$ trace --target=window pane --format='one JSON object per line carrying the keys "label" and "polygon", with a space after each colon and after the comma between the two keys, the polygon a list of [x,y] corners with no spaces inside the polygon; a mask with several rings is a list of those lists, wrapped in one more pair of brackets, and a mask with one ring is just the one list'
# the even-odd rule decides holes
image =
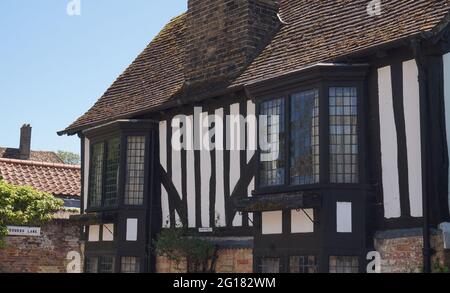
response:
{"label": "window pane", "polygon": [[114,273],[114,257],[110,256],[103,256],[99,258],[99,273]]}
{"label": "window pane", "polygon": [[319,183],[319,97],[318,90],[312,90],[295,94],[291,97],[290,146],[290,175],[291,184],[298,185]]}
{"label": "window pane", "polygon": [[98,258],[96,257],[89,257],[85,259],[85,272],[88,273],[97,273],[98,271]]}
{"label": "window pane", "polygon": [[128,137],[127,144],[127,166],[126,175],[125,198],[125,204],[130,205],[142,205],[144,200],[144,187],[145,145],[145,137]]}
{"label": "window pane", "polygon": [[118,187],[119,171],[119,158],[120,142],[119,138],[115,138],[107,141],[107,152],[106,167],[105,190],[105,198],[104,202],[105,206],[112,206],[117,204]]}
{"label": "window pane", "polygon": [[302,274],[311,273],[316,273],[318,272],[318,268],[317,259],[315,256],[291,256],[290,259],[290,273],[304,273]]}
{"label": "window pane", "polygon": [[97,143],[92,146],[92,155],[90,167],[89,192],[89,206],[93,207],[97,207],[101,205],[102,187],[103,165],[104,143]]}
{"label": "window pane", "polygon": [[278,258],[262,258],[261,261],[261,273],[280,273],[280,259]]}
{"label": "window pane", "polygon": [[359,273],[359,262],[358,257],[346,256],[331,256],[330,258],[329,269],[330,273]]}
{"label": "window pane", "polygon": [[138,273],[140,272],[140,268],[139,259],[135,257],[122,257],[121,260],[121,272],[124,273]]}
{"label": "window pane", "polygon": [[284,159],[285,139],[285,128],[284,124],[285,118],[285,104],[284,99],[277,99],[262,103],[260,107],[260,115],[266,117],[267,125],[265,125],[265,133],[260,133],[260,141],[264,141],[267,145],[263,147],[261,145],[261,155],[260,159],[261,163],[260,178],[260,186],[271,186],[284,184],[285,176],[285,163]]}
{"label": "window pane", "polygon": [[357,90],[353,87],[336,87],[330,89],[329,95],[330,117],[330,179],[331,183],[358,183],[358,161],[359,157],[358,150],[357,115]]}

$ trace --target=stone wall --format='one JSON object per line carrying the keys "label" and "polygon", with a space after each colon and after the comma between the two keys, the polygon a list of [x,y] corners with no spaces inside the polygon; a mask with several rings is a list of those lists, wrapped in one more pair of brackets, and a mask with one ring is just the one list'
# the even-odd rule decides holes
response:
{"label": "stone wall", "polygon": [[67,273],[67,268],[68,260],[66,260],[67,254],[71,251],[76,251],[81,254],[81,248],[79,239],[80,233],[79,227],[75,225],[67,220],[55,220],[41,227],[41,236],[37,237],[7,236],[5,240],[6,244],[5,248],[0,249],[0,273]]}
{"label": "stone wall", "polygon": [[[241,249],[225,249],[219,250],[216,268],[217,273],[253,273],[253,250],[248,248],[243,248]],[[166,258],[162,257],[157,257],[157,263],[156,268],[158,273],[186,273],[186,262],[178,263],[171,261]]]}
{"label": "stone wall", "polygon": [[[423,256],[422,252],[423,248],[423,244],[422,229],[411,229],[409,230],[398,230],[378,232],[375,237],[375,249],[381,254],[382,264],[382,273],[419,273],[423,271]],[[444,250],[442,233],[439,231],[434,231],[431,240],[431,245],[435,252],[432,258],[432,267],[438,266],[442,268],[450,265],[449,252]]]}

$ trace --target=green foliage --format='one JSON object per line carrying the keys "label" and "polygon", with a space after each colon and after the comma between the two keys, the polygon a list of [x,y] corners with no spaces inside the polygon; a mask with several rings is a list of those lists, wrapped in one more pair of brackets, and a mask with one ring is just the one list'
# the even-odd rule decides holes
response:
{"label": "green foliage", "polygon": [[434,263],[434,267],[433,272],[436,273],[450,273],[450,271],[449,267],[445,266],[443,266],[440,264],[440,260],[439,259]]}
{"label": "green foliage", "polygon": [[18,226],[27,225],[38,225],[46,222],[52,219],[53,214],[61,209],[63,205],[63,201],[54,197],[50,194],[37,191],[30,187],[21,187],[10,185],[0,179],[0,245],[2,240],[7,234],[7,225],[14,225]]}
{"label": "green foliage", "polygon": [[208,266],[215,256],[216,248],[210,241],[200,238],[196,233],[190,233],[187,229],[181,228],[172,228],[170,229],[166,229],[162,231],[154,242],[154,247],[157,254],[170,260],[179,263],[186,261],[188,269],[188,272],[194,273],[195,272],[205,272],[213,270],[208,268]]}
{"label": "green foliage", "polygon": [[80,155],[75,153],[63,151],[61,151],[61,150],[57,152],[58,157],[66,164],[75,165],[79,165],[81,162]]}

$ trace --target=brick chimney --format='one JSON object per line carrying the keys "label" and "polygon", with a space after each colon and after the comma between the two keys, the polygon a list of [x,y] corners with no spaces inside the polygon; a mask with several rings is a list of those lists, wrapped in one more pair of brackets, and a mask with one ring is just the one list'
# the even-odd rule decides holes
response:
{"label": "brick chimney", "polygon": [[24,160],[28,160],[30,159],[31,149],[31,138],[32,128],[29,124],[25,124],[21,127],[20,136],[19,159]]}
{"label": "brick chimney", "polygon": [[217,79],[228,79],[240,73],[256,56],[265,46],[279,28],[281,24],[277,15],[279,8],[277,1],[269,0],[188,0],[187,25],[186,56],[185,79],[189,83]]}

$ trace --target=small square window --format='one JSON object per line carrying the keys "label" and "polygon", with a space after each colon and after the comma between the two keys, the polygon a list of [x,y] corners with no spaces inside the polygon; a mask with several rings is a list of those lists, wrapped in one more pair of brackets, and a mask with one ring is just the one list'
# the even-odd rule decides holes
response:
{"label": "small square window", "polygon": [[139,273],[140,271],[140,267],[139,258],[135,257],[122,257],[121,260],[121,273]]}
{"label": "small square window", "polygon": [[359,273],[359,259],[358,257],[350,256],[331,256],[329,260],[329,272],[332,273]]}
{"label": "small square window", "polygon": [[114,257],[110,256],[103,256],[99,258],[99,273],[114,273]]}
{"label": "small square window", "polygon": [[261,264],[260,267],[261,273],[265,273],[269,274],[274,273],[280,273],[280,259],[278,258],[263,258],[260,260]]}
{"label": "small square window", "polygon": [[98,271],[98,258],[96,257],[87,257],[85,260],[85,272],[88,273],[97,273]]}
{"label": "small square window", "polygon": [[318,267],[317,258],[314,256],[291,256],[290,259],[290,273],[317,273],[318,271]]}

